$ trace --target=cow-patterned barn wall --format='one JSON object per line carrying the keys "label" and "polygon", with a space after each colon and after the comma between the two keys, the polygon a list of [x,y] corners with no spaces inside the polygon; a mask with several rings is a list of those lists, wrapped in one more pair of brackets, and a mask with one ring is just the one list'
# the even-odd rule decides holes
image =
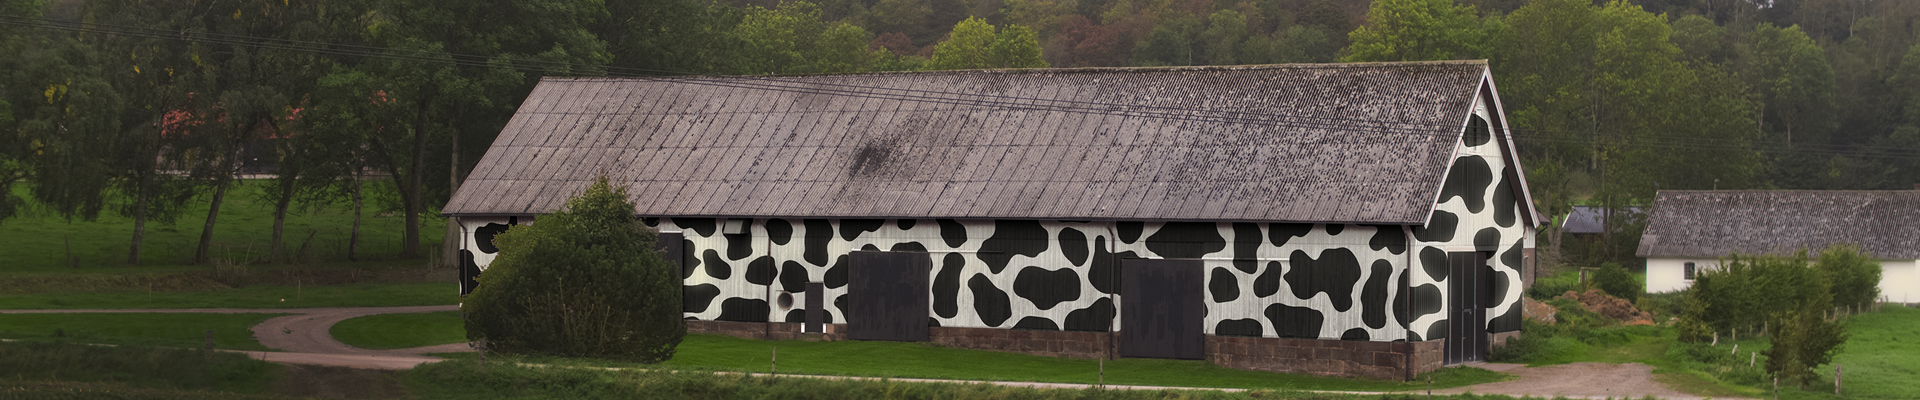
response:
{"label": "cow-patterned barn wall", "polygon": [[464,295],[470,292],[476,284],[474,279],[482,273],[498,255],[499,249],[494,246],[493,236],[506,232],[509,227],[517,225],[531,225],[535,216],[468,216],[455,218],[461,229],[459,260],[461,264],[460,278],[461,282],[460,293]]}
{"label": "cow-patterned barn wall", "polygon": [[1399,226],[1184,222],[1090,222],[1010,220],[827,220],[752,219],[746,234],[718,234],[724,219],[678,218],[658,221],[661,231],[679,230],[685,235],[687,316],[694,319],[736,321],[801,321],[807,281],[824,282],[828,322],[845,321],[847,252],[863,250],[928,252],[934,260],[930,288],[932,318],[939,326],[1084,331],[1107,331],[1109,321],[1117,325],[1114,263],[1123,258],[1173,258],[1205,260],[1206,334],[1360,340],[1396,340],[1404,337],[1397,311],[1401,275],[1406,269],[1407,230]]}
{"label": "cow-patterned barn wall", "polygon": [[1483,92],[1469,116],[1454,159],[1427,226],[1413,228],[1418,269],[1410,279],[1413,318],[1408,330],[1413,341],[1444,338],[1449,322],[1444,307],[1448,298],[1448,252],[1479,252],[1488,255],[1488,302],[1481,311],[1487,318],[1487,332],[1518,331],[1520,323],[1521,270],[1527,248],[1532,247],[1531,230],[1523,213],[1528,212],[1520,200],[1517,179],[1509,169],[1501,145],[1505,141],[1496,116],[1489,111],[1490,95]]}

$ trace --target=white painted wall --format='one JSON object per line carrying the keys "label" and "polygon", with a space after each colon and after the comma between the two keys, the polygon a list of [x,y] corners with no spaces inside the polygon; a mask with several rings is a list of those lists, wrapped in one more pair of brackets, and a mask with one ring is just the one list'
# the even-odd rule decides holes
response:
{"label": "white painted wall", "polygon": [[1905,303],[1913,303],[1920,302],[1920,263],[1915,260],[1897,260],[1895,261],[1882,261],[1882,279],[1880,283],[1881,295],[1885,301]]}
{"label": "white painted wall", "polygon": [[[1882,279],[1880,283],[1881,296],[1887,301],[1905,303],[1913,303],[1920,302],[1920,260],[1880,260],[1882,271]],[[1649,258],[1647,262],[1646,290],[1650,293],[1670,292],[1684,290],[1691,286],[1692,281],[1684,279],[1683,268],[1685,262],[1694,262],[1700,271],[1718,266],[1718,259],[1680,258]]]}
{"label": "white painted wall", "polygon": [[1646,292],[1651,293],[1673,292],[1687,289],[1693,281],[1684,278],[1684,263],[1691,262],[1696,264],[1696,271],[1702,271],[1708,268],[1717,268],[1719,260],[1710,258],[1705,259],[1695,258],[1649,258],[1647,262],[1646,287]]}

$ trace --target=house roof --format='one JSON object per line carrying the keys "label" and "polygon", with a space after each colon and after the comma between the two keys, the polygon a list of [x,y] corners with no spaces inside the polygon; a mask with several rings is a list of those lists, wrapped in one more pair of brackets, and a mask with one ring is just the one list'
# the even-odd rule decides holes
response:
{"label": "house roof", "polygon": [[1643,257],[1722,257],[1734,252],[1785,254],[1804,248],[1814,254],[1831,244],[1852,243],[1861,245],[1864,251],[1884,259],[1920,259],[1920,191],[1662,191],[1657,194],[1648,226],[1636,254]]}
{"label": "house roof", "polygon": [[1476,94],[1491,89],[1485,61],[1443,62],[1278,65],[1221,67],[983,70],[776,77],[605,78],[546,78],[536,87],[444,210],[449,215],[531,214],[554,211],[602,172],[630,189],[638,215],[899,218],[991,218],[1288,221],[1425,224]]}
{"label": "house roof", "polygon": [[[1595,234],[1604,232],[1605,208],[1592,206],[1574,206],[1566,218],[1562,222],[1561,228],[1563,233],[1580,234]],[[1621,210],[1625,214],[1640,214],[1644,212],[1644,207],[1627,207]]]}

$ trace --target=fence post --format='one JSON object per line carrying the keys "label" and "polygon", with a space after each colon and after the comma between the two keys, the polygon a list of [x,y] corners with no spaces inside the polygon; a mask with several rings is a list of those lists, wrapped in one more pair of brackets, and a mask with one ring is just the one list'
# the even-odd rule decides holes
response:
{"label": "fence post", "polygon": [[777,347],[772,347],[771,359],[770,368],[770,377],[777,375]]}
{"label": "fence post", "polygon": [[203,354],[210,357],[214,344],[213,339],[212,330],[205,330],[205,338],[203,346]]}
{"label": "fence post", "polygon": [[1835,395],[1838,396],[1842,393],[1842,365],[1836,362],[1835,367],[1835,384],[1836,386],[1835,391]]}

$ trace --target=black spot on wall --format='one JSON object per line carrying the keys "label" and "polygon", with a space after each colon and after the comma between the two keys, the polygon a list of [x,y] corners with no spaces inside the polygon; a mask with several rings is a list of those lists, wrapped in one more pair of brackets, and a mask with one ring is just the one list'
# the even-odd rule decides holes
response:
{"label": "black spot on wall", "polygon": [[917,219],[899,219],[895,221],[897,227],[901,230],[909,230],[913,228],[917,223]]}
{"label": "black spot on wall", "polygon": [[948,247],[959,247],[965,244],[968,239],[966,229],[963,224],[951,219],[937,219],[936,221],[940,228],[940,233],[942,240],[946,243]]}
{"label": "black spot on wall", "polygon": [[1492,198],[1492,205],[1494,209],[1494,220],[1498,226],[1512,228],[1517,221],[1519,203],[1516,198],[1509,179],[1503,177],[1493,189]]}
{"label": "black spot on wall", "polygon": [[1051,271],[1038,267],[1029,266],[1021,269],[1015,278],[1013,286],[1015,294],[1032,302],[1041,310],[1051,309],[1059,303],[1079,299],[1081,283],[1079,277],[1071,267]]}
{"label": "black spot on wall", "polygon": [[886,221],[882,219],[842,219],[840,222],[840,235],[843,240],[848,241],[852,241],[857,238],[862,234],[868,232],[873,232],[884,226]]}
{"label": "black spot on wall", "polygon": [[1489,266],[1483,268],[1482,274],[1487,277],[1491,287],[1488,288],[1486,300],[1481,306],[1492,307],[1504,300],[1512,283],[1508,275],[1500,272]]}
{"label": "black spot on wall", "polygon": [[765,300],[741,298],[728,298],[721,303],[721,314],[715,319],[722,321],[757,322],[766,322],[771,312],[769,305]]}
{"label": "black spot on wall", "polygon": [[975,274],[968,282],[968,287],[973,295],[974,302],[973,306],[976,313],[985,325],[992,327],[998,327],[1011,317],[1012,313],[1010,299],[1006,293],[995,286],[991,280],[984,274]]}
{"label": "black spot on wall", "polygon": [[1050,237],[1039,221],[1031,220],[996,220],[994,233],[982,243],[978,256],[989,268],[993,273],[997,274],[1004,270],[1011,259],[1016,255],[1037,256],[1047,250]]}
{"label": "black spot on wall", "polygon": [[1228,320],[1222,320],[1217,323],[1214,330],[1215,336],[1235,336],[1260,337],[1264,335],[1264,326],[1260,321],[1253,319],[1230,319]]}
{"label": "black spot on wall", "polygon": [[1296,307],[1283,304],[1272,304],[1266,308],[1264,314],[1275,328],[1276,336],[1284,338],[1319,338],[1324,318],[1320,312],[1307,307]]}
{"label": "black spot on wall", "polygon": [[786,245],[791,242],[793,231],[793,226],[789,221],[782,219],[770,219],[765,222],[765,227],[769,240],[776,245]]}
{"label": "black spot on wall", "polygon": [[474,230],[475,243],[474,244],[476,249],[485,254],[493,254],[498,252],[498,248],[495,246],[494,239],[496,236],[507,231],[510,226],[500,224],[488,223]]}
{"label": "black spot on wall", "polygon": [[1402,227],[1397,225],[1369,225],[1377,230],[1369,240],[1369,247],[1373,250],[1377,251],[1382,250],[1389,250],[1392,254],[1397,255],[1403,254],[1407,249],[1407,239],[1406,234]]}
{"label": "black spot on wall", "polygon": [[1469,147],[1485,145],[1490,141],[1491,135],[1489,123],[1478,115],[1471,116],[1466,130],[1463,134],[1462,139],[1464,144]]}
{"label": "black spot on wall", "polygon": [[464,296],[471,293],[477,286],[477,278],[483,272],[478,266],[472,251],[460,249],[461,263],[461,290],[460,294]]}
{"label": "black spot on wall", "polygon": [[929,317],[928,322],[928,327],[938,327],[942,326],[937,318]]}
{"label": "black spot on wall", "polygon": [[1425,340],[1432,340],[1446,338],[1450,328],[1450,321],[1446,320],[1440,320],[1442,321],[1437,321],[1429,326],[1425,335]]}
{"label": "black spot on wall", "polygon": [[1057,331],[1061,330],[1054,322],[1048,319],[1040,317],[1029,316],[1023,318],[1016,323],[1012,328],[1018,330],[1036,330]]}
{"label": "black spot on wall", "polygon": [[778,275],[780,283],[785,291],[797,293],[804,292],[808,282],[812,281],[809,273],[803,265],[797,262],[789,260],[782,263],[782,268]]}
{"label": "black spot on wall", "polygon": [[716,279],[721,280],[728,279],[731,275],[731,266],[727,264],[726,260],[722,259],[717,251],[709,249],[703,253],[702,262],[706,266],[705,270],[708,275]]}
{"label": "black spot on wall", "polygon": [[[726,240],[728,249],[727,256],[729,260],[741,260],[750,257],[754,254],[753,244],[757,241],[750,233],[746,234],[731,234],[723,235]],[[747,232],[751,232],[752,220],[748,220],[747,224],[749,228]]]}
{"label": "black spot on wall", "polygon": [[785,316],[782,322],[793,323],[805,323],[805,309],[795,309],[788,312]]}
{"label": "black spot on wall", "polygon": [[922,243],[911,241],[893,244],[888,251],[895,252],[927,252],[927,249]]}
{"label": "black spot on wall", "polygon": [[1109,298],[1101,297],[1087,307],[1069,312],[1064,321],[1066,331],[1100,332],[1107,332],[1115,310],[1112,302]]}
{"label": "black spot on wall", "polygon": [[1311,257],[1305,251],[1297,250],[1291,253],[1290,258],[1291,267],[1285,277],[1293,295],[1302,299],[1308,299],[1322,292],[1327,293],[1330,301],[1336,310],[1344,312],[1351,308],[1353,304],[1352,292],[1363,272],[1355,255],[1348,248],[1333,248],[1321,251],[1317,260]]}
{"label": "black spot on wall", "polygon": [[1269,225],[1269,240],[1275,247],[1283,246],[1293,238],[1299,237],[1303,237],[1312,232],[1314,224],[1286,223],[1274,223]]}
{"label": "black spot on wall", "polygon": [[702,263],[702,257],[695,257],[692,252],[695,248],[691,240],[685,240],[683,243],[683,254],[684,262],[682,266],[683,272],[682,280],[688,279],[692,277],[695,271],[699,271]]}
{"label": "black spot on wall", "polygon": [[1502,236],[1500,231],[1497,228],[1490,227],[1481,229],[1477,232],[1474,238],[1474,244],[1477,249],[1497,249],[1500,244]]}
{"label": "black spot on wall", "polygon": [[860,250],[865,251],[881,251],[878,247],[873,244],[869,243],[861,246]]}
{"label": "black spot on wall", "polygon": [[821,219],[806,219],[802,221],[805,231],[802,235],[804,241],[803,260],[812,265],[826,265],[829,261],[828,247],[834,235],[832,221]]}
{"label": "black spot on wall", "polygon": [[643,224],[649,227],[659,227],[660,218],[656,217],[642,217],[641,220]]}
{"label": "black spot on wall", "polygon": [[1458,227],[1459,217],[1451,212],[1434,210],[1428,225],[1422,226],[1416,226],[1411,229],[1418,240],[1426,242],[1446,242],[1452,240]]}
{"label": "black spot on wall", "polygon": [[1221,237],[1216,223],[1206,222],[1167,222],[1146,239],[1145,247],[1162,258],[1197,259],[1207,254],[1220,251],[1226,247],[1225,238]]}
{"label": "black spot on wall", "polygon": [[1386,323],[1388,285],[1393,268],[1390,262],[1386,260],[1376,260],[1371,266],[1367,282],[1363,287],[1360,299],[1363,308],[1362,321],[1370,328],[1379,329],[1384,327]]}
{"label": "black spot on wall", "polygon": [[1353,328],[1344,332],[1341,336],[1340,340],[1355,341],[1370,341],[1370,336],[1366,330],[1361,328]]}
{"label": "black spot on wall", "polygon": [[683,307],[685,312],[696,313],[705,312],[711,304],[712,300],[718,296],[721,292],[717,286],[712,284],[699,284],[701,285],[683,286]]}
{"label": "black spot on wall", "polygon": [[757,285],[771,285],[775,278],[776,272],[774,259],[770,256],[761,256],[753,260],[748,264],[745,277],[748,282]]}
{"label": "black spot on wall", "polygon": [[674,223],[683,229],[691,229],[700,237],[710,237],[715,234],[716,230],[715,219],[711,218],[673,218]]}
{"label": "black spot on wall", "polygon": [[822,281],[825,287],[832,288],[837,288],[845,286],[848,282],[847,271],[848,256],[843,254],[837,257],[825,273]]}
{"label": "black spot on wall", "polygon": [[1256,277],[1253,286],[1254,294],[1255,298],[1265,298],[1277,293],[1280,288],[1284,271],[1281,263],[1277,261],[1268,261],[1266,265],[1265,269],[1261,274]]}
{"label": "black spot on wall", "polygon": [[1252,274],[1258,270],[1258,251],[1264,240],[1262,231],[1256,223],[1233,223],[1232,227],[1234,232],[1233,245],[1234,251],[1232,264],[1235,268],[1245,273]]}
{"label": "black spot on wall", "polygon": [[1344,231],[1345,225],[1343,224],[1325,224],[1324,229],[1328,235],[1337,235]]}
{"label": "black spot on wall", "polygon": [[933,296],[932,303],[933,311],[942,318],[954,318],[958,312],[958,300],[960,285],[960,276],[965,264],[965,257],[958,253],[948,253],[942,259],[942,264],[935,276],[930,288]]}
{"label": "black spot on wall", "polygon": [[1401,274],[1398,284],[1394,289],[1395,294],[1392,300],[1392,308],[1395,319],[1401,323],[1406,323],[1410,321],[1408,317],[1408,285],[1410,278],[1410,274]]}
{"label": "black spot on wall", "polygon": [[1413,288],[1411,301],[1414,314],[1409,317],[1409,321],[1431,314],[1439,313],[1444,309],[1445,301],[1439,287],[1434,284],[1424,284]]}
{"label": "black spot on wall", "polygon": [[1459,197],[1463,199],[1470,213],[1480,213],[1486,206],[1486,190],[1493,180],[1492,170],[1486,159],[1480,156],[1465,156],[1456,159],[1443,185],[1438,203],[1446,203],[1452,198]]}
{"label": "black spot on wall", "polygon": [[1216,303],[1225,303],[1237,299],[1240,294],[1237,279],[1234,274],[1225,268],[1215,267],[1212,271],[1208,284],[1209,289]]}
{"label": "black spot on wall", "polygon": [[1507,332],[1520,330],[1522,314],[1520,305],[1515,303],[1489,321],[1489,332]]}
{"label": "black spot on wall", "polygon": [[1142,234],[1144,230],[1144,222],[1134,221],[1122,221],[1115,223],[1117,238],[1122,244],[1130,244],[1136,242]]}
{"label": "black spot on wall", "polygon": [[1432,281],[1439,282],[1445,281],[1449,273],[1449,261],[1446,252],[1436,247],[1423,247],[1420,252],[1418,259],[1421,268],[1428,276]]}
{"label": "black spot on wall", "polygon": [[1087,276],[1089,283],[1097,290],[1103,293],[1113,293],[1115,256],[1107,251],[1107,237],[1095,237],[1095,246]]}
{"label": "black spot on wall", "polygon": [[1058,239],[1060,251],[1068,260],[1071,265],[1078,266],[1085,265],[1089,252],[1086,235],[1080,231],[1074,228],[1069,227],[1061,229],[1058,235]]}

